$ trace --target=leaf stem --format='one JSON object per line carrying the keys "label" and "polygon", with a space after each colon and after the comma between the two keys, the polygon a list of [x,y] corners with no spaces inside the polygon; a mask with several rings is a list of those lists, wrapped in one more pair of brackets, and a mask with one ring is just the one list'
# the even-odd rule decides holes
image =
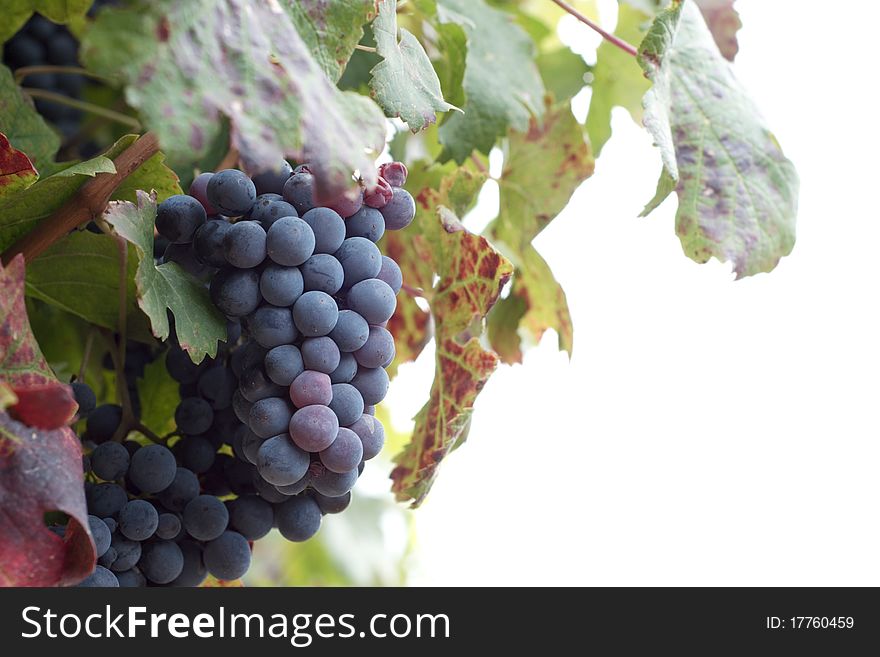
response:
{"label": "leaf stem", "polygon": [[158,140],[153,133],[146,133],[138,139],[114,160],[116,174],[99,174],[92,180],[88,182],[60,208],[53,213],[5,251],[0,258],[5,263],[10,261],[19,252],[24,255],[26,262],[30,262],[55,242],[67,235],[70,231],[100,215],[104,210],[113,192],[123,180],[159,150]]}
{"label": "leaf stem", "polygon": [[608,41],[622,50],[635,57],[639,54],[637,48],[616,36],[608,32],[563,0],[550,0],[565,11],[595,31]]}
{"label": "leaf stem", "polygon": [[372,53],[376,53],[377,51],[378,50],[374,47],[368,46],[360,44],[355,45],[355,50],[360,50],[366,52]]}
{"label": "leaf stem", "polygon": [[78,380],[83,382],[88,362],[90,358],[92,347],[94,342],[95,332],[94,328],[91,328],[88,333],[87,336],[80,368],[78,374]]}
{"label": "leaf stem", "polygon": [[62,94],[50,91],[28,87],[23,87],[22,91],[32,98],[42,99],[51,102],[72,107],[87,113],[98,115],[136,130],[140,130],[141,126],[139,121],[133,117],[116,111],[101,107],[92,103],[71,98]]}
{"label": "leaf stem", "polygon": [[21,67],[15,70],[15,81],[20,84],[23,79],[30,75],[41,74],[62,74],[79,75],[107,82],[108,78],[99,75],[81,67],[73,66],[39,65]]}

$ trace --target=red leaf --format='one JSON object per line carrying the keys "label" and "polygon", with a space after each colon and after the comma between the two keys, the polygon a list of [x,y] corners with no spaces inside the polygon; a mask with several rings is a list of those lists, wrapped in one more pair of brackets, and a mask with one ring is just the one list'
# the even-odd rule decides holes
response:
{"label": "red leaf", "polygon": [[[32,428],[18,421],[5,412],[0,412],[0,586],[47,586],[73,584],[85,578],[94,567],[95,548],[87,528],[87,512],[84,492],[80,443],[68,426],[52,430]],[[72,416],[76,406],[69,388],[56,380],[44,359],[30,328],[24,304],[24,260],[18,255],[6,268],[0,268],[0,387],[14,392],[18,402],[10,409],[27,422],[46,427],[62,425]],[[72,518],[63,540],[45,527],[44,513],[61,510]]]}
{"label": "red leaf", "polygon": [[[80,442],[69,427],[49,431],[32,429],[13,419],[6,413],[0,413],[0,586],[52,586],[78,583],[92,572],[96,557],[95,548],[87,529],[87,511],[84,493]],[[63,539],[45,527],[44,514],[51,511],[65,512],[72,519]]]}
{"label": "red leaf", "polygon": [[38,174],[27,155],[13,147],[5,135],[0,132],[0,198],[12,191],[26,187],[36,181]]}

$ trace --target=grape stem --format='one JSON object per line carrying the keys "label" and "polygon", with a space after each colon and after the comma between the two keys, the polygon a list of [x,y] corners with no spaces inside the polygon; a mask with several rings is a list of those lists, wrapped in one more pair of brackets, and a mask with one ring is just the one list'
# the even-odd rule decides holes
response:
{"label": "grape stem", "polygon": [[563,0],[550,0],[565,11],[598,33],[606,40],[617,47],[635,57],[639,55],[637,48],[616,36],[608,32]]}
{"label": "grape stem", "polygon": [[360,50],[366,52],[372,53],[376,53],[377,49],[374,47],[363,45],[358,43],[355,47],[356,50]]}
{"label": "grape stem", "polygon": [[148,132],[138,139],[114,160],[116,174],[104,173],[96,175],[94,179],[85,184],[79,191],[60,208],[38,224],[35,229],[26,234],[5,251],[0,259],[7,264],[18,253],[23,254],[26,262],[31,262],[51,245],[81,225],[102,214],[113,192],[120,184],[127,177],[147,160],[158,152],[159,146],[156,136]]}
{"label": "grape stem", "polygon": [[129,127],[135,130],[140,130],[141,126],[139,121],[133,117],[116,111],[101,107],[92,103],[71,98],[60,93],[28,87],[22,87],[22,91],[32,98],[41,99],[63,105],[69,106],[87,113],[95,114]]}
{"label": "grape stem", "polygon": [[95,332],[93,328],[91,328],[87,335],[82,359],[78,374],[78,381],[84,381],[85,373],[89,359],[90,359],[92,347],[94,342]]}
{"label": "grape stem", "polygon": [[21,67],[15,70],[15,81],[20,84],[22,80],[30,75],[43,74],[62,74],[79,75],[103,81],[107,81],[108,78],[101,76],[81,67],[73,66],[38,65]]}

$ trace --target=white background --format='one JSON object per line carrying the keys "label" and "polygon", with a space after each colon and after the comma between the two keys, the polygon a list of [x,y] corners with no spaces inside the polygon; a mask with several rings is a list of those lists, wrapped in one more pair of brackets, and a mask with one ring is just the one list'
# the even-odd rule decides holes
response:
{"label": "white background", "polygon": [[[674,199],[644,220],[635,217],[652,194],[661,163],[648,135],[619,109],[613,119],[614,135],[599,160],[596,172],[536,243],[567,292],[576,328],[572,362],[555,350],[555,335],[548,334],[520,366],[500,368],[477,401],[470,441],[444,462],[438,480],[423,507],[414,513],[418,539],[409,581],[414,584],[757,585],[880,585],[878,553],[878,372],[880,368],[876,253],[880,240],[876,44],[880,8],[875,3],[738,0],[743,22],[735,71],[752,94],[802,177],[797,246],[774,272],[734,283],[729,264],[698,265],[685,258],[673,230]],[[404,370],[389,399],[396,421],[405,424],[423,401],[430,382],[432,353]],[[594,37],[568,26],[568,32],[588,53]],[[613,1],[602,22],[614,24]]]}

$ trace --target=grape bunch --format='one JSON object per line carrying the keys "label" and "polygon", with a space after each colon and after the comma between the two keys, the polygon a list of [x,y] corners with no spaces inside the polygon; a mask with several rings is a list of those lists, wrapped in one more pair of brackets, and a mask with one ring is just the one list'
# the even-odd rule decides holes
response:
{"label": "grape bunch", "polygon": [[[54,23],[35,13],[20,30],[3,46],[3,63],[14,71],[20,68],[38,66],[78,67],[78,43],[66,27]],[[82,76],[75,74],[40,72],[27,75],[22,82],[22,86],[56,93],[79,100],[85,81]],[[37,98],[34,105],[42,116],[54,124],[65,137],[75,133],[81,117],[81,111],[68,105]]]}
{"label": "grape bunch", "polygon": [[108,404],[95,408],[94,395],[82,383],[73,386],[86,418],[85,445],[94,447],[86,460],[89,520],[99,553],[96,569],[83,586],[197,585],[209,574],[224,580],[240,578],[250,566],[250,543],[276,528],[288,541],[306,541],[319,530],[323,515],[345,511],[365,462],[381,452],[385,432],[373,413],[389,387],[385,369],[395,356],[394,340],[387,328],[403,281],[400,268],[375,245],[386,231],[404,228],[414,219],[415,201],[404,188],[406,166],[395,162],[381,166],[378,186],[365,190],[358,185],[322,207],[314,201],[314,179],[307,165],[282,167],[250,178],[236,169],[198,175],[186,195],[172,196],[158,206],[155,229],[169,243],[161,259],[175,262],[208,285],[212,301],[227,318],[227,340],[215,357],[196,365],[176,343],[167,348],[166,368],[179,385],[180,401],[175,413],[176,434],[167,445],[112,441],[122,421],[122,407]]}

